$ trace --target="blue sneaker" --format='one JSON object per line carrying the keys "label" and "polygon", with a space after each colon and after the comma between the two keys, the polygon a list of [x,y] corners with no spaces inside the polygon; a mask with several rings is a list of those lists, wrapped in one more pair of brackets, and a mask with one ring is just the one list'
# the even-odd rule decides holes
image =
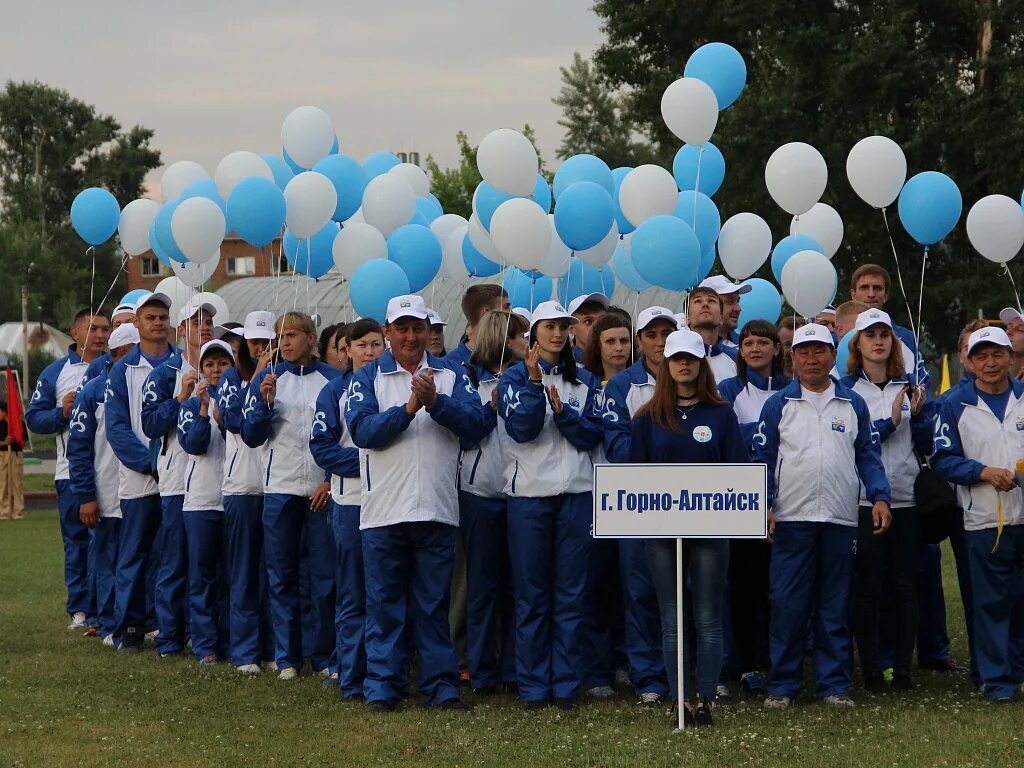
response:
{"label": "blue sneaker", "polygon": [[752,696],[759,696],[766,694],[766,684],[763,677],[759,671],[753,671],[742,674],[740,682],[741,689],[745,695]]}

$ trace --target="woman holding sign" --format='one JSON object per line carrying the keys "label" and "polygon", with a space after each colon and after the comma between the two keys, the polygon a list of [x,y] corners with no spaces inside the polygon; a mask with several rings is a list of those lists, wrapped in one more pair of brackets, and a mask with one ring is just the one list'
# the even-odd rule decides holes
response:
{"label": "woman holding sign", "polygon": [[[690,329],[670,333],[665,346],[665,363],[658,373],[653,398],[637,412],[631,425],[630,463],[746,463],[750,459],[734,410],[718,395],[702,338]],[[686,708],[686,719],[698,726],[710,726],[723,657],[722,619],[725,581],[728,568],[729,542],[725,539],[692,539],[683,541],[684,566],[692,592],[692,606],[697,638],[696,667],[698,694],[695,707],[682,699],[677,688],[676,570],[676,542],[670,539],[654,539],[647,541],[647,556],[661,611],[663,652],[673,698]]]}

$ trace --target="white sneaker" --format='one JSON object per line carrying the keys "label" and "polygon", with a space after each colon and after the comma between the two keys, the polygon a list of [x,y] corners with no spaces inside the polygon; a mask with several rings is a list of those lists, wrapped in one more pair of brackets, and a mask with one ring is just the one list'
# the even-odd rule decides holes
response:
{"label": "white sneaker", "polygon": [[792,706],[793,700],[789,697],[778,695],[769,695],[764,701],[764,706],[769,709],[784,710],[788,709]]}
{"label": "white sneaker", "polygon": [[86,628],[86,612],[78,611],[71,614],[71,622],[67,628],[69,631],[82,630]]}
{"label": "white sneaker", "polygon": [[614,690],[610,686],[604,685],[600,685],[598,686],[594,686],[586,690],[586,695],[594,699],[603,700],[613,698],[615,694]]}
{"label": "white sneaker", "polygon": [[826,705],[835,708],[854,708],[856,705],[854,701],[846,694],[836,694],[834,695],[826,696],[823,700]]}
{"label": "white sneaker", "polygon": [[255,675],[259,673],[260,669],[259,665],[255,664],[244,664],[236,667],[236,670],[240,673],[248,675]]}
{"label": "white sneaker", "polygon": [[731,700],[731,689],[726,685],[720,684],[716,686],[716,697],[719,703],[729,703]]}
{"label": "white sneaker", "polygon": [[104,646],[113,647],[115,643],[114,642],[114,636],[111,634],[102,639],[102,643]]}
{"label": "white sneaker", "polygon": [[298,677],[298,673],[296,669],[292,667],[286,667],[281,669],[278,675],[278,680],[285,681],[289,681],[294,680]]}
{"label": "white sneaker", "polygon": [[331,677],[331,672],[329,667],[325,667],[317,672],[317,675],[322,678],[327,678]]}
{"label": "white sneaker", "polygon": [[144,641],[148,640],[155,643],[156,638],[159,634],[159,629],[153,630],[144,634]]}
{"label": "white sneaker", "polygon": [[274,672],[278,671],[278,666],[275,661],[271,661],[263,660],[260,665],[263,671],[270,671]]}

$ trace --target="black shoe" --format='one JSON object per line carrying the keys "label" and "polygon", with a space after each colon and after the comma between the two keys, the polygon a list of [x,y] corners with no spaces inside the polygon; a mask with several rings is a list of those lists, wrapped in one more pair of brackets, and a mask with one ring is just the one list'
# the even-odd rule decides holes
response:
{"label": "black shoe", "polygon": [[164,659],[174,658],[182,656],[183,652],[180,650],[170,650],[172,651],[163,652],[158,654],[159,658]]}
{"label": "black shoe", "polygon": [[713,725],[712,706],[706,699],[702,699],[696,708],[693,714],[693,724],[697,727],[709,727]]}
{"label": "black shoe", "polygon": [[361,702],[365,701],[365,696],[361,693],[355,693],[350,695],[342,697],[343,701],[350,702]]}
{"label": "black shoe", "polygon": [[934,671],[948,673],[962,673],[967,671],[967,668],[957,663],[952,657],[942,659],[932,659],[919,665],[922,667]]}
{"label": "black shoe", "polygon": [[477,696],[492,696],[498,694],[498,686],[495,685],[491,686],[483,686],[472,689],[472,693]]}
{"label": "black shoe", "polygon": [[518,683],[514,682],[505,682],[502,687],[504,693],[508,695],[517,696],[519,695],[519,688]]}
{"label": "black shoe", "polygon": [[453,711],[468,712],[470,709],[469,705],[467,704],[459,698],[451,698],[435,706],[434,709]]}
{"label": "black shoe", "polygon": [[522,702],[525,710],[539,710],[547,708],[549,704],[549,702],[545,700],[526,700]]}
{"label": "black shoe", "polygon": [[565,698],[556,698],[554,702],[555,707],[566,712],[574,710],[576,707],[576,700]]}
{"label": "black shoe", "polygon": [[888,692],[889,687],[882,675],[872,675],[864,678],[864,687],[868,692],[876,694],[882,694]]}
{"label": "black shoe", "polygon": [[908,673],[895,673],[890,687],[893,691],[904,692],[912,691],[914,687],[911,677]]}
{"label": "black shoe", "polygon": [[365,711],[369,713],[380,714],[391,713],[395,711],[396,705],[386,701],[378,700],[367,702],[365,706]]}
{"label": "black shoe", "polygon": [[122,642],[117,649],[119,653],[130,654],[136,654],[141,652],[141,644]]}
{"label": "black shoe", "polygon": [[[684,705],[683,721],[685,726],[693,726],[695,723],[694,711]],[[673,722],[678,722],[678,704],[673,709],[672,716],[673,714]]]}

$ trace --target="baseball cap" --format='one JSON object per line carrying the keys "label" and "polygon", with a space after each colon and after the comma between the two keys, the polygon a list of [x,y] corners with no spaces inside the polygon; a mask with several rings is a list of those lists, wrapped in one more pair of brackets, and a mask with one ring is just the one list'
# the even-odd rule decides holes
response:
{"label": "baseball cap", "polygon": [[521,317],[526,321],[528,325],[532,325],[532,313],[524,307],[513,307],[511,312]]}
{"label": "baseball cap", "polygon": [[212,318],[216,314],[217,310],[215,306],[206,302],[198,301],[194,298],[180,308],[178,315],[178,324],[185,322],[201,311],[207,316]]}
{"label": "baseball cap", "polygon": [[241,337],[243,336],[243,324],[236,322],[230,322],[223,325],[216,325],[214,328],[214,339],[223,339],[224,337],[232,334]]}
{"label": "baseball cap", "polygon": [[986,327],[973,332],[968,339],[968,354],[970,354],[976,346],[987,343],[993,344],[1006,347],[1012,347],[1009,338],[1004,330],[996,327]]}
{"label": "baseball cap", "polygon": [[862,331],[874,325],[883,324],[891,329],[893,325],[889,314],[884,311],[877,309],[869,309],[859,314],[856,319],[855,328],[856,331]]}
{"label": "baseball cap", "polygon": [[272,312],[264,310],[257,310],[249,312],[246,316],[243,333],[243,338],[248,339],[263,339],[272,340],[276,338],[276,333],[273,328],[274,324],[274,316]]}
{"label": "baseball cap", "polygon": [[428,317],[428,324],[432,326],[437,325],[446,326],[447,324],[435,310],[429,308],[427,309]]}
{"label": "baseball cap", "polygon": [[697,358],[706,358],[706,349],[702,337],[698,334],[688,329],[673,331],[667,338],[664,353],[666,359],[676,355],[685,353]]}
{"label": "baseball cap", "polygon": [[133,324],[127,323],[121,325],[112,331],[108,340],[108,345],[110,349],[114,349],[139,343],[140,337],[137,329]]}
{"label": "baseball cap", "polygon": [[230,358],[234,361],[234,353],[230,345],[225,341],[218,339],[214,339],[202,345],[199,358],[200,362],[207,353],[215,349],[219,349],[227,353]]}
{"label": "baseball cap", "polygon": [[636,324],[636,333],[638,334],[642,331],[655,320],[665,320],[669,322],[678,330],[680,326],[678,318],[667,308],[660,306],[652,306],[641,311],[638,316]]}
{"label": "baseball cap", "polygon": [[131,303],[122,303],[115,307],[111,314],[112,317],[123,313],[135,313],[136,305]]}
{"label": "baseball cap", "polygon": [[835,344],[831,333],[825,326],[814,323],[809,323],[795,330],[792,342],[792,348],[802,344],[815,342],[822,343],[834,348]]}
{"label": "baseball cap", "polygon": [[579,321],[569,313],[558,301],[545,301],[536,306],[532,314],[531,329],[538,323],[542,321],[564,319],[568,321],[571,326]]}
{"label": "baseball cap", "polygon": [[605,294],[598,292],[577,297],[570,302],[568,306],[568,313],[574,315],[584,303],[593,302],[600,304],[606,310],[610,305],[610,300]]}
{"label": "baseball cap", "polygon": [[386,321],[389,324],[404,317],[426,320],[430,314],[422,297],[415,295],[403,295],[391,299],[388,303]]}
{"label": "baseball cap", "polygon": [[160,303],[169,310],[173,304],[172,300],[167,294],[161,293],[149,292],[139,297],[134,306],[134,311],[136,312],[147,304],[152,303]]}
{"label": "baseball cap", "polygon": [[733,293],[742,295],[748,293],[752,290],[752,286],[748,284],[734,284],[727,278],[721,275],[717,275],[706,278],[699,283],[698,287],[703,288],[710,288],[720,295],[733,294]]}
{"label": "baseball cap", "polygon": [[1024,320],[1024,314],[1015,308],[1011,307],[1006,307],[999,312],[999,320],[1006,325],[1008,325],[1015,320],[1020,319]]}
{"label": "baseball cap", "polygon": [[834,316],[837,314],[834,306],[830,304],[823,309],[817,314],[822,315],[829,315]]}

